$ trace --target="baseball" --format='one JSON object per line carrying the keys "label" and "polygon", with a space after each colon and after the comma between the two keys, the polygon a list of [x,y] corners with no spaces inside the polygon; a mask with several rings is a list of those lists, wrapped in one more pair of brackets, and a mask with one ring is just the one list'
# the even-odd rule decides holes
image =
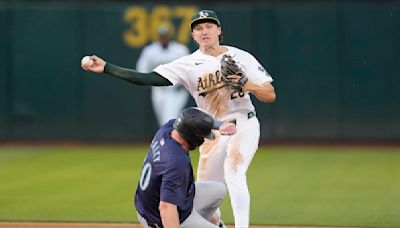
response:
{"label": "baseball", "polygon": [[91,60],[89,56],[84,56],[86,57],[83,57],[81,61],[81,65],[85,66],[90,67],[93,65],[94,61],[92,59]]}

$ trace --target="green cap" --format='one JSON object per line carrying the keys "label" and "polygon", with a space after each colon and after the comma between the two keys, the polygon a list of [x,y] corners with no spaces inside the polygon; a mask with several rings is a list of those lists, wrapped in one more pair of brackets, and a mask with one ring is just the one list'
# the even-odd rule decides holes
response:
{"label": "green cap", "polygon": [[200,21],[206,20],[210,20],[214,22],[219,26],[220,26],[220,22],[218,18],[218,17],[214,11],[210,10],[201,10],[193,15],[190,23],[192,30],[195,23],[196,24],[202,22]]}

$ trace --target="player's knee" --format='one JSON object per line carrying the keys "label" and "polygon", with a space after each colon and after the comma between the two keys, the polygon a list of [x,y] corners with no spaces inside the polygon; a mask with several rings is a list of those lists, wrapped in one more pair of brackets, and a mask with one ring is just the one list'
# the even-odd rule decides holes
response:
{"label": "player's knee", "polygon": [[224,174],[224,178],[227,185],[229,186],[229,184],[244,184],[247,182],[246,171],[244,170],[240,170],[225,169]]}
{"label": "player's knee", "polygon": [[215,182],[215,187],[214,185],[215,191],[215,193],[216,197],[222,200],[224,199],[227,193],[227,189],[225,184],[220,182]]}

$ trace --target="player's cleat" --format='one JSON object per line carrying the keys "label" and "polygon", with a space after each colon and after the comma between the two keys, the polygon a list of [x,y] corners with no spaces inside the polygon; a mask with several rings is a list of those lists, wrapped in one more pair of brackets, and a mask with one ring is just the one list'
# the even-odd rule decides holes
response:
{"label": "player's cleat", "polygon": [[220,219],[219,222],[219,226],[217,227],[223,228],[227,228],[223,221]]}

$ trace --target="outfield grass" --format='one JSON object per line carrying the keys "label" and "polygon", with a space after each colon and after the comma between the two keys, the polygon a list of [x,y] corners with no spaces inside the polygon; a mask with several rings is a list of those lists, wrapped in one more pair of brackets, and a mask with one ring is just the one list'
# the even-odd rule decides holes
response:
{"label": "outfield grass", "polygon": [[[400,148],[333,147],[329,148],[318,147],[264,147],[257,152],[248,173],[248,179],[251,195],[251,224],[304,225],[391,227],[400,227]],[[137,222],[133,203],[133,197],[142,162],[147,149],[143,147],[110,147],[0,147],[0,221],[68,221],[91,222]],[[228,197],[222,207],[224,221],[234,223]],[[198,152],[192,155],[195,169],[197,166]]]}

